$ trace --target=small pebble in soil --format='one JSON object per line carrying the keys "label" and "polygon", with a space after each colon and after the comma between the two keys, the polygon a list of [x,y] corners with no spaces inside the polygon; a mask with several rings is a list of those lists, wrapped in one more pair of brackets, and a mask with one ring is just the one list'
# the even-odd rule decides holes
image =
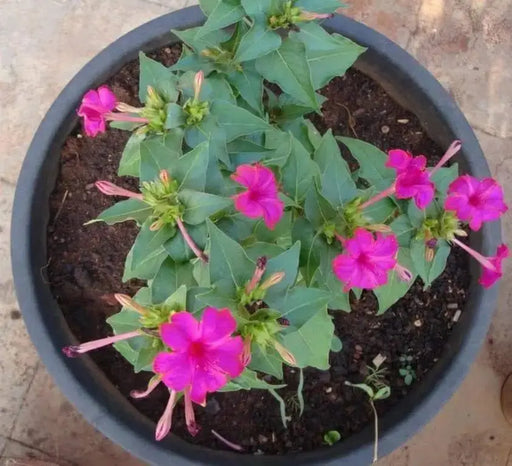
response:
{"label": "small pebble in soil", "polygon": [[388,134],[390,131],[390,130],[389,126],[385,125],[384,124],[381,128],[381,132],[384,134]]}
{"label": "small pebble in soil", "polygon": [[265,436],[260,434],[259,436],[258,434],[258,439],[259,443],[266,443],[268,442],[268,438]]}
{"label": "small pebble in soil", "polygon": [[399,119],[396,121],[400,124],[407,124],[409,123],[409,119]]}
{"label": "small pebble in soil", "polygon": [[447,305],[447,309],[456,309],[458,308],[458,304],[456,303],[450,303]]}
{"label": "small pebble in soil", "polygon": [[333,389],[332,387],[326,387],[325,389],[325,393],[329,394],[330,393],[334,390]]}
{"label": "small pebble in soil", "polygon": [[458,322],[459,319],[462,313],[462,311],[461,310],[457,310],[454,315],[452,320],[454,321],[452,322]]}
{"label": "small pebble in soil", "polygon": [[418,319],[414,321],[414,326],[419,327],[423,326],[422,325],[422,321],[419,319]]}
{"label": "small pebble in soil", "polygon": [[219,402],[213,397],[210,397],[204,409],[207,414],[213,415],[217,414],[221,409]]}

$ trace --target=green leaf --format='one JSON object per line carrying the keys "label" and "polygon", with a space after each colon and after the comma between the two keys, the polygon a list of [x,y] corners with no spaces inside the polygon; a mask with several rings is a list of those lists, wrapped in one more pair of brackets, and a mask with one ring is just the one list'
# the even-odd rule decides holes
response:
{"label": "green leaf", "polygon": [[410,218],[406,215],[400,215],[393,220],[390,225],[401,247],[409,247],[415,227],[411,223]]}
{"label": "green leaf", "polygon": [[286,163],[292,151],[293,144],[292,143],[292,135],[276,129],[273,129],[265,133],[265,147],[271,150],[264,154],[265,165],[283,167]]}
{"label": "green leaf", "polygon": [[225,279],[229,279],[233,290],[243,286],[251,278],[255,268],[255,264],[248,258],[244,250],[237,242],[230,238],[212,223],[209,219],[207,223],[210,239],[210,258],[209,262],[210,274],[210,279],[213,284]]}
{"label": "green leaf", "polygon": [[[223,282],[220,286],[220,290],[215,287],[204,293],[197,296],[197,300],[203,305],[203,308],[209,306],[215,307],[220,309],[225,308],[232,309],[236,309],[238,303],[234,296],[230,293],[229,286],[225,286],[227,282]],[[236,313],[233,317],[237,318],[240,316]]]}
{"label": "green leaf", "polygon": [[[290,323],[290,328],[300,328],[319,312],[319,310],[327,309],[327,304],[329,299],[329,295],[326,291],[314,288],[299,287],[295,287],[288,290],[288,292],[282,296],[278,308],[279,313],[284,317],[288,319]],[[329,346],[331,339],[329,338]]]}
{"label": "green leaf", "polygon": [[118,170],[118,176],[130,176],[139,177],[140,165],[140,145],[146,136],[145,134],[133,133],[130,137],[123,151]]}
{"label": "green leaf", "polygon": [[248,111],[242,108],[225,101],[215,101],[211,108],[211,112],[217,119],[218,123],[224,130],[226,134],[226,141],[230,142],[239,137],[252,134],[256,132],[262,132],[273,128],[267,122]]}
{"label": "green leaf", "polygon": [[376,147],[370,144],[360,140],[346,137],[337,137],[349,150],[354,158],[359,162],[359,176],[367,180],[372,185],[379,190],[389,187],[395,176],[395,171],[385,166],[387,159],[386,154]]}
{"label": "green leaf", "polygon": [[[201,88],[200,96],[200,100],[205,101],[225,100],[235,105],[236,100],[231,87],[224,77],[218,74],[212,74],[205,79]],[[196,73],[192,72],[186,72],[180,77],[178,86],[183,94],[183,98],[194,98],[194,82]]]}
{"label": "green leaf", "polygon": [[177,79],[170,69],[158,62],[149,58],[142,51],[139,54],[140,67],[139,88],[139,100],[144,103],[146,102],[148,85],[152,87],[168,102],[176,102],[179,94],[176,88],[177,83]]}
{"label": "green leaf", "polygon": [[173,160],[177,160],[181,154],[181,140],[172,137],[170,138],[165,137],[159,138],[145,139],[140,146],[140,176],[141,182],[155,180],[163,169],[172,174]]}
{"label": "green leaf", "polygon": [[198,27],[185,30],[171,30],[171,32],[187,45],[194,49],[197,54],[207,48],[216,48],[222,43],[229,39],[230,34],[225,29],[219,29],[206,34],[199,34],[199,31],[201,31],[202,27]]}
{"label": "green leaf", "polygon": [[434,258],[431,262],[427,262],[425,256],[425,241],[422,239],[412,239],[410,248],[411,256],[415,268],[425,285],[427,289],[432,283],[444,270],[446,266],[446,262],[451,250],[449,244],[443,240],[439,240],[436,247]]}
{"label": "green leaf", "polygon": [[[110,128],[119,129],[119,130],[128,131],[132,132],[133,131],[139,127],[143,126],[143,123],[139,122],[119,121],[110,121],[109,124]],[[132,114],[132,116],[136,116],[138,115]]]}
{"label": "green leaf", "polygon": [[[179,263],[184,262],[196,257],[194,253],[186,243],[181,233],[178,233],[164,244],[164,248],[173,260]],[[187,227],[187,231],[199,249],[204,250],[207,240],[207,229],[204,222],[198,225],[191,225]]]}
{"label": "green leaf", "polygon": [[181,106],[175,103],[170,103],[167,107],[167,115],[165,123],[165,129],[173,129],[181,127],[185,125],[186,121],[186,115]]}
{"label": "green leaf", "polygon": [[244,35],[239,45],[235,55],[234,60],[240,63],[247,61],[254,60],[267,54],[279,48],[282,41],[280,35],[276,32],[267,28],[265,25],[259,22],[255,22],[248,33]]}
{"label": "green leaf", "polygon": [[[218,0],[215,6],[211,8],[212,4],[209,1],[207,9],[209,11],[207,20],[200,30],[197,31],[197,36],[201,37],[212,32],[228,26],[242,19],[245,14],[244,10],[240,4],[240,0]],[[205,2],[201,2],[202,5]]]}
{"label": "green leaf", "polygon": [[402,266],[407,268],[413,275],[410,281],[402,281],[394,270],[390,271],[388,275],[388,283],[373,290],[378,300],[379,306],[377,315],[381,315],[406,294],[416,279],[416,275],[414,265],[411,258],[410,249],[401,247],[398,252],[398,263]]}
{"label": "green leaf", "polygon": [[317,164],[313,161],[305,148],[296,138],[292,137],[292,149],[287,161],[283,168],[282,182],[285,194],[291,197],[296,203],[300,203],[305,197],[315,177],[319,175],[319,169]]}
{"label": "green leaf", "polygon": [[343,346],[342,341],[335,335],[334,334],[331,343],[331,352],[338,352],[342,350]]}
{"label": "green leaf", "polygon": [[313,85],[314,89],[319,89],[325,86],[332,78],[344,75],[348,68],[352,66],[357,59],[366,49],[360,46],[354,42],[338,34],[330,34],[321,26],[313,21],[302,25],[299,32],[291,33],[291,37],[296,36],[300,41],[304,43],[306,50],[307,61],[311,70]]}
{"label": "green leaf", "polygon": [[418,208],[413,200],[408,203],[407,214],[410,220],[413,227],[417,229],[421,228],[426,218],[426,210]]}
{"label": "green leaf", "polygon": [[391,393],[391,389],[389,386],[385,386],[381,388],[375,393],[373,400],[380,400],[385,399],[389,397]]}
{"label": "green leaf", "polygon": [[459,176],[459,171],[458,164],[455,163],[449,167],[442,167],[435,173],[431,177],[431,181],[436,185],[436,189],[441,199],[442,203],[447,194],[448,186]]}
{"label": "green leaf", "polygon": [[[320,132],[319,132],[311,121],[307,119],[304,121],[306,128],[307,134],[311,144],[316,151],[319,148],[323,141],[323,137]],[[318,161],[316,154],[314,159],[320,164],[324,157],[318,157]]]}
{"label": "green leaf", "polygon": [[[240,213],[237,213],[225,216],[218,221],[216,225],[222,232],[235,241],[240,242],[248,238],[252,233],[255,226],[255,220],[251,219]],[[260,238],[258,239],[264,240],[264,238]]]}
{"label": "green leaf", "polygon": [[300,242],[296,242],[293,246],[284,252],[268,260],[265,273],[262,278],[262,283],[269,278],[275,273],[284,272],[284,278],[277,284],[269,288],[266,293],[265,300],[266,304],[271,307],[278,307],[282,301],[282,296],[287,294],[288,289],[294,285],[297,277],[300,253],[301,247]]}
{"label": "green leaf", "polygon": [[323,247],[319,248],[318,252],[319,258],[319,265],[315,272],[311,281],[311,285],[329,292],[329,297],[328,308],[334,310],[351,311],[350,300],[350,292],[344,292],[342,283],[337,278],[333,272],[332,267],[332,262],[337,255],[342,252],[332,245],[328,246],[324,243],[320,243]]}
{"label": "green leaf", "polygon": [[153,222],[152,219],[148,219],[141,228],[139,233],[136,238],[132,250],[132,267],[136,269],[138,268],[140,263],[144,261],[148,255],[150,255],[156,251],[161,251],[164,243],[177,233],[174,226],[169,225],[165,225],[157,231],[150,230],[150,227]]}
{"label": "green leaf", "polygon": [[284,249],[277,245],[272,243],[260,242],[255,242],[248,246],[245,250],[248,257],[254,262],[256,262],[258,258],[263,257],[263,256],[268,258],[276,256],[284,252]]}
{"label": "green leaf", "polygon": [[269,150],[263,146],[255,143],[248,139],[241,138],[229,143],[227,149],[231,160],[234,167],[237,167],[242,164],[250,164],[261,160]]}
{"label": "green leaf", "polygon": [[209,161],[209,150],[210,152],[209,142],[203,142],[195,147],[193,150],[178,158],[173,158],[169,164],[169,170],[170,176],[180,182],[179,190],[187,189],[201,191],[205,189],[208,165]]}
{"label": "green leaf", "polygon": [[338,431],[334,430],[333,430],[326,432],[323,437],[324,443],[330,446],[331,446],[340,441],[341,439],[341,435]]}
{"label": "green leaf", "polygon": [[238,377],[232,380],[225,386],[218,391],[222,392],[226,392],[242,390],[261,389],[266,389],[264,390],[272,389],[276,390],[282,388],[286,386],[286,384],[280,384],[278,385],[270,384],[259,378],[258,377],[257,373],[249,369],[245,369],[243,373]]}
{"label": "green leaf", "polygon": [[[334,325],[331,317],[328,313],[326,303],[322,305],[312,302],[313,309],[316,311],[311,318],[294,331],[291,326],[287,328],[286,333],[283,337],[283,344],[294,356],[297,362],[297,366],[301,368],[311,366],[323,370],[329,369],[329,354],[334,333]],[[294,318],[294,313],[287,313],[286,315],[291,323]],[[299,309],[297,312],[302,313]]]}
{"label": "green leaf", "polygon": [[86,223],[86,225],[101,221],[111,225],[129,220],[135,220],[138,224],[142,224],[148,217],[152,213],[152,209],[145,203],[141,200],[133,198],[124,200],[117,203],[105,210],[95,219]]}
{"label": "green leaf", "polygon": [[300,261],[301,271],[306,284],[310,284],[317,269],[320,264],[322,255],[326,254],[326,251],[329,247],[321,233],[315,231],[312,225],[304,218],[299,217],[295,222],[292,229],[292,237],[293,241],[301,241],[301,250]]}
{"label": "green leaf", "polygon": [[375,393],[373,389],[368,385],[364,383],[362,383],[354,384],[348,381],[345,381],[345,384],[352,387],[357,388],[365,392],[371,400],[373,400],[375,395]]}
{"label": "green leaf", "polygon": [[[381,200],[364,209],[364,216],[367,221],[371,224],[385,223],[394,215],[397,209],[396,205],[391,198],[385,198]],[[376,190],[370,189],[369,191],[374,195]]]}
{"label": "green leaf", "polygon": [[152,372],[152,364],[156,356],[159,352],[163,351],[165,347],[161,341],[157,339],[147,337],[143,337],[146,341],[143,347],[138,350],[138,354],[134,364],[134,372],[137,373],[143,371],[147,371]]}
{"label": "green leaf", "polygon": [[251,361],[248,367],[253,370],[265,373],[273,376],[280,380],[283,380],[283,369],[282,367],[283,361],[278,352],[273,348],[269,347],[262,349],[260,346],[253,343],[251,349]]}
{"label": "green leaf", "polygon": [[273,230],[268,229],[263,220],[258,220],[253,223],[254,230],[253,233],[254,237],[259,241],[279,244],[280,245],[287,242],[291,244],[292,213],[289,211],[285,211],[282,218],[275,226]]}
{"label": "green leaf", "polygon": [[150,280],[154,278],[167,254],[163,247],[154,250],[143,258],[134,268],[133,263],[133,253],[134,247],[133,245],[126,258],[124,273],[122,279],[125,282],[131,279],[136,278],[146,280]]}
{"label": "green leaf", "polygon": [[266,17],[270,13],[272,9],[273,0],[241,0],[241,3],[247,14],[248,15],[254,18],[262,19]]}
{"label": "green leaf", "polygon": [[255,72],[254,67],[248,64],[241,70],[232,72],[227,77],[228,81],[233,85],[240,95],[250,107],[260,114],[263,113],[262,105],[263,85],[263,79],[259,74]]}
{"label": "green leaf", "polygon": [[339,206],[355,198],[357,194],[357,189],[348,165],[342,157],[336,140],[332,134],[332,130],[328,130],[321,139],[319,144],[314,153],[314,159],[320,168],[321,174],[321,194],[334,206]]}
{"label": "green leaf", "polygon": [[319,107],[312,80],[310,67],[307,61],[305,48],[304,44],[289,37],[283,41],[279,49],[256,60],[256,67],[259,73],[268,81],[279,85],[283,92],[289,94],[302,103],[309,106],[313,109],[319,109]]}
{"label": "green leaf", "polygon": [[231,199],[207,193],[185,189],[178,193],[178,198],[185,208],[183,215],[183,221],[188,224],[195,225],[202,223],[210,216],[233,205]]}
{"label": "green leaf", "polygon": [[197,285],[193,276],[193,266],[190,262],[184,263],[177,263],[168,256],[161,265],[150,285],[151,295],[151,301],[156,304],[162,303],[181,286],[184,285],[189,289]]}
{"label": "green leaf", "polygon": [[308,219],[315,229],[319,230],[326,224],[331,221],[335,220],[338,215],[336,210],[318,191],[317,187],[314,184],[307,193],[304,205],[304,209],[305,217]]}

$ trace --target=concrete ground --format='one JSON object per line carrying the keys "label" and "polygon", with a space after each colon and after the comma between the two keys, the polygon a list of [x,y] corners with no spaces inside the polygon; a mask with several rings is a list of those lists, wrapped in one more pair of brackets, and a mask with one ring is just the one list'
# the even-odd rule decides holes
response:
{"label": "concrete ground", "polygon": [[[27,465],[23,459],[34,458],[42,461],[29,464],[59,464],[125,466],[141,464],[90,427],[60,393],[42,365],[27,335],[17,306],[10,269],[9,234],[11,207],[17,175],[31,138],[45,112],[65,84],[95,54],[119,36],[149,19],[195,2],[184,0],[0,0],[0,199],[0,262],[3,266],[0,276],[0,346],[2,352],[0,366],[0,465]],[[411,53],[432,72],[454,96],[474,128],[489,161],[492,172],[504,186],[509,204],[512,200],[512,69],[510,62],[512,47],[512,0],[351,0],[347,14],[386,34]],[[509,284],[512,277],[510,267],[502,282],[498,309],[487,339],[468,377],[452,399],[431,423],[404,446],[378,463],[383,466],[425,466],[429,465],[468,466],[512,465],[512,428],[503,419],[499,405],[500,388],[505,376],[512,371],[512,288]],[[512,230],[511,218],[509,214],[503,221],[506,234]]]}

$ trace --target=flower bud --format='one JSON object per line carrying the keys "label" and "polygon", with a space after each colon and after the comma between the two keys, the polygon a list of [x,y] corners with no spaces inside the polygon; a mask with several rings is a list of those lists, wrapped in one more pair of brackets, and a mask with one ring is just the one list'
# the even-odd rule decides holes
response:
{"label": "flower bud", "polygon": [[117,301],[124,307],[126,307],[137,312],[142,315],[146,315],[148,313],[148,309],[147,309],[136,302],[129,296],[124,294],[120,294],[116,293],[114,296]]}
{"label": "flower bud", "polygon": [[196,73],[194,80],[194,101],[198,101],[200,96],[201,89],[204,81],[204,71],[200,71]]}
{"label": "flower bud", "polygon": [[285,272],[277,272],[273,274],[266,280],[261,284],[260,289],[265,290],[281,282],[285,276]]}
{"label": "flower bud", "polygon": [[274,341],[274,347],[279,354],[286,363],[292,366],[296,366],[297,362],[293,354],[280,343],[278,341]]}

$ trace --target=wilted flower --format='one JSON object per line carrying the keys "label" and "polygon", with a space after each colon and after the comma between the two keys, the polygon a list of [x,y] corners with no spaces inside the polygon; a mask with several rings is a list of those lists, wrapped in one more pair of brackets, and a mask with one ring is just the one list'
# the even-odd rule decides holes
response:
{"label": "wilted flower", "polygon": [[233,197],[236,209],[245,215],[250,218],[256,218],[263,217],[265,224],[269,229],[273,229],[280,220],[283,214],[284,208],[284,203],[280,200],[276,180],[272,170],[258,163],[251,165],[246,164],[238,166],[237,170],[231,177],[234,181],[248,188],[246,191],[236,195]]}
{"label": "wilted flower", "polygon": [[457,216],[460,220],[469,222],[470,228],[475,231],[479,230],[483,222],[496,220],[509,209],[504,202],[504,196],[502,187],[492,178],[485,178],[481,180],[469,175],[465,175],[459,177],[451,183],[448,189],[448,196],[445,201],[445,209],[455,211]]}

